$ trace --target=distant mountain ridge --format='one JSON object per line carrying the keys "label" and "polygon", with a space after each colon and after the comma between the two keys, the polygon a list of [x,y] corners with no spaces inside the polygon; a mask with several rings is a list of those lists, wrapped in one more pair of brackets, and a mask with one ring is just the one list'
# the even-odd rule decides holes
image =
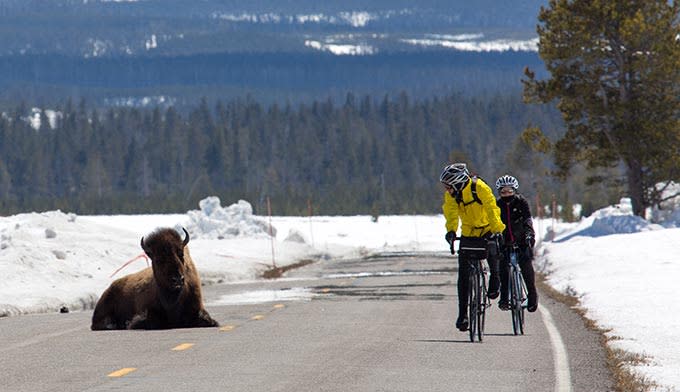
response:
{"label": "distant mountain ridge", "polygon": [[21,99],[49,103],[67,96],[87,97],[98,106],[113,102],[151,102],[146,97],[166,97],[165,102],[191,102],[202,96],[227,97],[250,95],[258,99],[303,101],[354,92],[379,95],[404,90],[416,96],[426,96],[456,89],[475,94],[518,89],[521,70],[526,65],[541,67],[536,54],[536,14],[545,0],[496,1],[424,0],[417,2],[401,0],[358,1],[264,0],[243,1],[127,0],[3,0],[0,6],[0,108]]}
{"label": "distant mountain ridge", "polygon": [[256,0],[246,2],[209,0],[191,2],[182,0],[4,0],[0,6],[0,17],[3,21],[0,31],[0,55],[33,54],[53,54],[97,56],[138,55],[158,54],[173,55],[209,52],[296,50],[309,50],[303,43],[310,39],[320,41],[356,34],[359,38],[372,37],[374,46],[383,41],[387,50],[410,50],[414,46],[399,40],[420,38],[434,34],[444,35],[481,34],[487,39],[504,39],[527,40],[535,37],[535,19],[540,6],[547,1],[529,0],[499,2],[495,0],[462,1],[423,0],[418,2],[398,0],[362,1],[290,1]]}

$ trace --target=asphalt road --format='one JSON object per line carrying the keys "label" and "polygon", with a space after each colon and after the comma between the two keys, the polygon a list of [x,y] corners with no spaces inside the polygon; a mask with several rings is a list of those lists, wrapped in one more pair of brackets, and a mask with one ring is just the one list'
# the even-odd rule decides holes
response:
{"label": "asphalt road", "polygon": [[[494,303],[487,317],[486,336],[483,343],[470,343],[467,334],[454,329],[456,302],[455,261],[450,255],[393,255],[359,260],[319,262],[288,273],[284,278],[270,281],[205,286],[204,293],[209,313],[222,324],[220,328],[149,331],[89,331],[91,311],[0,318],[0,391],[362,391],[604,391],[613,389],[597,334],[585,328],[578,314],[541,294],[541,309],[527,316],[524,336],[513,336],[509,312],[501,312]],[[268,302],[246,303],[248,296],[275,298]]]}

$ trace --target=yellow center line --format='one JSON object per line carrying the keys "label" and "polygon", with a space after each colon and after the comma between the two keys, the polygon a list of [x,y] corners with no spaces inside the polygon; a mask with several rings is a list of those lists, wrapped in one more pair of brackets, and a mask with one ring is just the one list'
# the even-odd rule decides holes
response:
{"label": "yellow center line", "polygon": [[285,307],[285,305],[283,304],[278,304],[274,305],[275,310],[276,309],[280,309]]}
{"label": "yellow center line", "polygon": [[256,315],[252,317],[251,320],[260,320],[264,319],[264,316],[262,315]]}
{"label": "yellow center line", "polygon": [[324,293],[328,293],[330,292],[330,288],[323,288],[322,291]]}
{"label": "yellow center line", "polygon": [[222,331],[226,332],[234,330],[237,327],[233,325],[226,325],[218,329],[221,331]]}
{"label": "yellow center line", "polygon": [[123,368],[121,369],[116,371],[109,374],[107,376],[113,378],[122,377],[138,369],[134,368]]}
{"label": "yellow center line", "polygon": [[172,348],[172,351],[181,351],[186,350],[190,348],[195,345],[192,343],[184,343]]}

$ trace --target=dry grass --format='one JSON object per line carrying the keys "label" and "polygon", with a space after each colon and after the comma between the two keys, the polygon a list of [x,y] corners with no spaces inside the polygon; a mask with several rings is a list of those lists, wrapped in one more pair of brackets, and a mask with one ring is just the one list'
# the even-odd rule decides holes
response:
{"label": "dry grass", "polygon": [[649,363],[650,358],[643,355],[631,353],[624,350],[612,347],[608,342],[621,339],[615,336],[608,337],[606,333],[610,331],[601,328],[592,320],[585,316],[585,311],[580,305],[579,299],[574,295],[564,294],[554,289],[546,283],[544,275],[536,272],[536,283],[544,293],[555,300],[564,304],[575,310],[582,318],[586,327],[591,330],[599,333],[601,344],[605,350],[607,366],[611,371],[614,381],[614,385],[615,391],[624,392],[646,392],[659,387],[659,385],[645,377],[631,370],[631,366],[637,366]]}

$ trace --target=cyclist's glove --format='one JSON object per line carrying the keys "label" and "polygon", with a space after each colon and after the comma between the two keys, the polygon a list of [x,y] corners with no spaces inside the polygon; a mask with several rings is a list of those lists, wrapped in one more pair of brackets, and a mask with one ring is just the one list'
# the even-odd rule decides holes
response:
{"label": "cyclist's glove", "polygon": [[453,254],[455,253],[454,248],[454,244],[456,237],[456,232],[454,231],[450,231],[446,233],[445,238],[448,243],[449,243],[450,247],[451,254]]}
{"label": "cyclist's glove", "polygon": [[496,244],[496,246],[499,251],[503,248],[504,244],[504,238],[502,234],[503,233],[494,233],[488,238]]}
{"label": "cyclist's glove", "polygon": [[533,248],[535,244],[535,238],[531,235],[527,235],[525,238],[525,242],[528,247]]}

